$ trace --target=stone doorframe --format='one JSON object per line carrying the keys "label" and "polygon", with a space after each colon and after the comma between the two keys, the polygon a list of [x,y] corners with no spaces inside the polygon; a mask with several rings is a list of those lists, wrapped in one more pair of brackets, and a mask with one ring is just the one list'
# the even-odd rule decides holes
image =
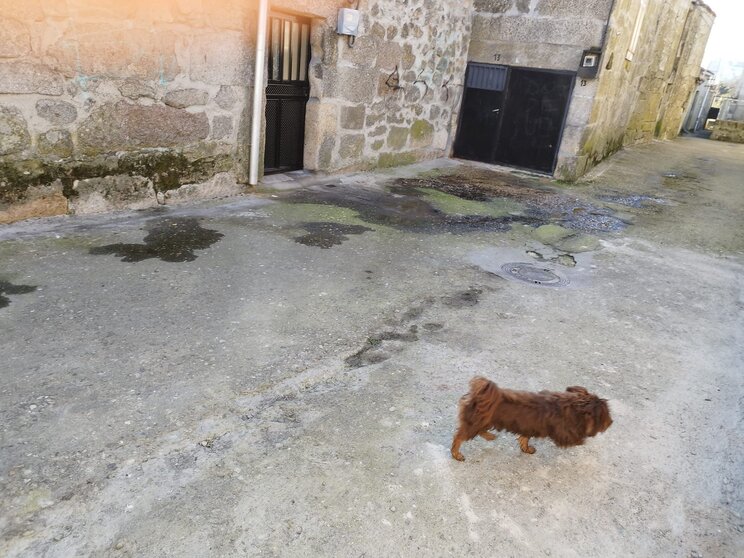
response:
{"label": "stone doorframe", "polygon": [[[304,145],[304,169],[313,170],[319,170],[318,159],[320,144],[319,110],[323,84],[321,79],[323,62],[323,49],[322,45],[324,29],[327,25],[325,18],[317,15],[271,7],[274,13],[286,13],[306,18],[310,21],[310,62],[308,70],[308,76],[310,87],[310,96],[306,107]],[[260,167],[259,180],[264,176],[264,167],[266,132],[266,89],[268,82],[269,56],[269,49],[267,48],[264,63],[266,69],[264,82],[262,86],[263,93],[260,144],[259,163]]]}

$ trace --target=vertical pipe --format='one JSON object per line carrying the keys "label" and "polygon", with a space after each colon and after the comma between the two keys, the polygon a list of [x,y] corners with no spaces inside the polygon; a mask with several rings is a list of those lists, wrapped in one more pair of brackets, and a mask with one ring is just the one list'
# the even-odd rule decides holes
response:
{"label": "vertical pipe", "polygon": [[260,144],[260,132],[261,128],[264,90],[264,73],[266,53],[266,43],[268,12],[268,0],[260,0],[255,58],[254,86],[251,125],[251,138],[249,168],[249,184],[253,186],[257,185],[258,179]]}

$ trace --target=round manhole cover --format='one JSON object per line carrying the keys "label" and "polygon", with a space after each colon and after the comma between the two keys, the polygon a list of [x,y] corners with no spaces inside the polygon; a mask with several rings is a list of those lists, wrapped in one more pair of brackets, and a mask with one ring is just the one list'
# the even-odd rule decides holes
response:
{"label": "round manhole cover", "polygon": [[566,286],[569,282],[568,279],[560,276],[552,270],[529,263],[517,263],[509,263],[502,265],[501,270],[511,278],[521,281],[541,286],[554,287]]}

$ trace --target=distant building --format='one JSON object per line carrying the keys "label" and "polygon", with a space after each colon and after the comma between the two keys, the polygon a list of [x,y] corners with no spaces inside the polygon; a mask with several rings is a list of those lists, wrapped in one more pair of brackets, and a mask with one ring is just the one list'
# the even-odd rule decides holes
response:
{"label": "distant building", "polygon": [[[152,206],[187,197],[225,195],[241,191],[257,175],[301,169],[329,172],[392,166],[440,156],[456,156],[539,171],[572,180],[624,145],[678,135],[686,114],[714,14],[698,0],[393,0],[272,0],[265,30],[264,81],[259,85],[257,133],[252,135],[254,81],[260,0],[161,1],[157,2],[0,0],[0,223],[30,216]],[[336,33],[339,6],[359,10],[359,35],[355,38]],[[259,151],[258,166],[249,164]]]}
{"label": "distant building", "polygon": [[709,70],[701,69],[697,87],[694,91],[688,110],[687,116],[683,125],[683,130],[688,133],[695,133],[705,130],[706,124],[718,87],[715,74]]}

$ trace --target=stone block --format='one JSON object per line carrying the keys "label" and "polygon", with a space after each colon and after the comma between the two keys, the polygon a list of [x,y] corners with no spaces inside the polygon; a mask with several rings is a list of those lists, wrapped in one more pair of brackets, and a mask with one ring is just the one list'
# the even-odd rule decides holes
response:
{"label": "stone block", "polygon": [[574,94],[571,100],[566,120],[566,126],[583,126],[589,123],[592,112],[594,101],[593,97],[586,97],[577,94],[577,89],[575,89]]}
{"label": "stone block", "polygon": [[209,121],[205,113],[192,113],[166,106],[154,105],[150,106],[134,105],[121,101],[115,104],[104,105],[94,110],[88,118],[82,122],[78,131],[79,148],[86,154],[94,154],[139,148],[170,147],[194,143],[207,138],[209,131]]}
{"label": "stone block", "polygon": [[539,43],[553,45],[571,45],[585,48],[589,45],[596,45],[601,41],[604,22],[600,20],[577,17],[557,18],[542,18],[506,15],[499,17],[489,17],[476,14],[473,20],[472,38],[476,40],[495,40],[507,43]]}
{"label": "stone block", "polygon": [[411,164],[417,162],[417,156],[415,152],[402,152],[400,153],[381,153],[378,159],[378,167],[385,168]]}
{"label": "stone block", "polygon": [[190,184],[186,184],[177,189],[165,192],[164,197],[166,204],[186,202],[201,199],[211,199],[235,196],[243,193],[244,187],[237,183],[235,176],[229,172],[222,172],[216,174],[210,179],[205,182]]}
{"label": "stone block", "polygon": [[474,9],[478,12],[500,14],[508,12],[511,8],[515,0],[474,0]]}
{"label": "stone block", "polygon": [[369,103],[373,100],[378,79],[378,70],[371,68],[342,67],[339,71],[339,93],[343,98],[352,103]]}
{"label": "stone block", "polygon": [[61,130],[53,129],[39,136],[37,144],[37,150],[40,155],[47,156],[52,156],[58,158],[67,158],[72,156],[74,148],[70,132],[66,130]]}
{"label": "stone block", "polygon": [[340,127],[346,129],[356,129],[354,130],[362,129],[365,121],[366,109],[365,105],[359,105],[357,106],[349,107],[347,106],[341,107],[340,114]]}
{"label": "stone block", "polygon": [[22,152],[30,146],[30,137],[26,121],[20,111],[14,107],[0,107],[0,155],[5,155]]}
{"label": "stone block", "polygon": [[360,157],[365,143],[364,135],[360,134],[351,134],[342,136],[339,141],[339,156],[343,159],[356,159]]}
{"label": "stone block", "polygon": [[156,207],[158,203],[152,181],[144,177],[124,175],[115,175],[74,181],[73,189],[76,195],[71,198],[69,203],[72,214],[85,214],[106,212],[121,209],[142,209]]}
{"label": "stone block", "polygon": [[434,133],[434,128],[431,123],[422,119],[420,119],[413,122],[410,129],[411,143],[412,147],[426,147],[431,145]]}
{"label": "stone block", "polygon": [[[109,20],[111,19],[124,20],[133,18],[137,12],[138,2],[129,0],[124,1],[120,0],[69,0],[66,2],[74,12],[75,17],[81,20]],[[50,4],[60,3],[58,2],[44,2]]]}
{"label": "stone block", "polygon": [[211,137],[214,139],[220,139],[229,138],[233,132],[233,118],[229,115],[216,115],[212,121],[212,128]]}
{"label": "stone block", "polygon": [[218,33],[211,33],[194,37],[190,49],[190,79],[216,85],[243,85],[247,83],[252,75],[251,68],[253,61],[250,47],[243,33],[233,31],[227,31]]}
{"label": "stone block", "polygon": [[44,18],[44,11],[41,0],[23,0],[22,2],[18,0],[0,0],[0,14],[12,15],[13,18],[19,21],[28,23],[42,21]]}
{"label": "stone block", "polygon": [[202,106],[206,104],[210,95],[205,91],[193,88],[188,88],[186,89],[182,89],[170,91],[164,97],[163,102],[167,105],[176,108],[185,108],[193,106]]}
{"label": "stone block", "polygon": [[[26,25],[20,21],[3,17],[0,17],[0,58],[6,58],[19,57],[28,55],[31,49],[31,45],[30,36]],[[1,13],[14,14],[15,10]]]}
{"label": "stone block", "polygon": [[541,16],[549,16],[570,18],[579,15],[584,18],[594,18],[606,21],[609,17],[612,0],[540,0],[536,9],[537,14]]}
{"label": "stone block", "polygon": [[320,146],[318,156],[318,170],[326,170],[330,169],[333,158],[333,154],[335,147],[335,136],[326,136],[323,140]]}
{"label": "stone block", "polygon": [[62,76],[48,67],[43,65],[17,61],[0,62],[0,94],[25,94],[62,95],[64,91],[64,81]]}
{"label": "stone block", "polygon": [[155,89],[146,83],[135,79],[127,79],[119,85],[118,89],[122,96],[135,100],[143,97],[155,99],[156,93]]}
{"label": "stone block", "polygon": [[574,71],[578,68],[584,47],[573,45],[558,45],[538,43],[513,43],[496,40],[479,40],[475,39],[471,42],[468,54],[469,61],[493,64],[494,63],[515,66],[531,67],[549,69]]}
{"label": "stone block", "polygon": [[5,207],[0,207],[0,224],[7,224],[25,219],[63,215],[68,212],[68,200],[63,194],[63,184],[58,180],[49,185],[28,187],[22,199]]}
{"label": "stone block", "polygon": [[232,109],[235,105],[238,99],[238,97],[233,87],[227,86],[221,86],[215,98],[215,102],[220,108],[224,110],[228,110]]}
{"label": "stone block", "polygon": [[55,61],[55,69],[70,77],[79,77],[106,76],[110,78],[152,80],[156,79],[172,80],[181,72],[175,52],[177,36],[172,32],[150,27],[146,28],[127,28],[110,20],[110,22],[80,23],[70,27],[58,41],[49,47],[48,55]]}
{"label": "stone block", "polygon": [[339,54],[340,58],[347,62],[363,67],[373,65],[375,60],[384,41],[368,34],[363,34],[356,39],[353,47],[349,47],[346,41],[342,41],[339,46]]}
{"label": "stone block", "polygon": [[413,47],[409,44],[405,44],[403,47],[403,51],[401,57],[401,70],[407,70],[411,69],[414,65],[416,61],[416,57],[413,51]]}
{"label": "stone block", "polygon": [[400,71],[401,64],[404,54],[404,50],[398,43],[386,41],[380,44],[377,53],[377,67],[384,71],[392,71],[397,65]]}
{"label": "stone block", "polygon": [[36,102],[36,111],[39,116],[55,125],[65,125],[73,123],[77,118],[78,113],[76,107],[70,103],[64,101],[47,99],[41,99]]}
{"label": "stone block", "polygon": [[392,126],[389,130],[387,138],[387,145],[389,149],[398,150],[402,149],[405,145],[408,139],[409,133],[409,127],[404,127]]}

